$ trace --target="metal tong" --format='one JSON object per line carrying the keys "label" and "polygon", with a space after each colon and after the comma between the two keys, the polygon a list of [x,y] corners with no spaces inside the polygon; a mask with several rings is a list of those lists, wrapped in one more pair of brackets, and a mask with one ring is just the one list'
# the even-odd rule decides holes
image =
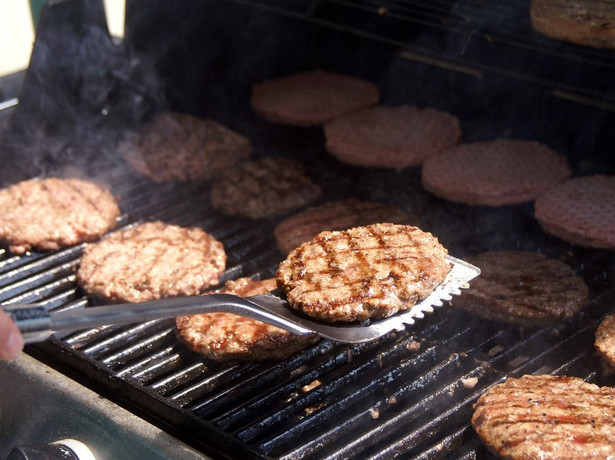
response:
{"label": "metal tong", "polygon": [[425,314],[433,312],[433,307],[440,306],[454,295],[460,294],[460,289],[468,287],[468,282],[481,273],[477,267],[448,255],[447,259],[452,265],[452,269],[442,283],[427,297],[409,309],[390,317],[365,324],[320,323],[291,311],[286,300],[279,290],[267,294],[244,298],[227,294],[215,294],[187,297],[170,298],[139,303],[131,303],[57,311],[48,311],[43,305],[14,305],[2,307],[18,326],[22,333],[26,344],[40,342],[49,338],[54,332],[82,330],[106,325],[142,322],[158,319],[203,313],[226,312],[252,318],[284,329],[298,335],[317,334],[324,338],[343,343],[360,343],[374,340],[394,330],[401,330],[407,325],[413,325],[416,318],[423,318]]}

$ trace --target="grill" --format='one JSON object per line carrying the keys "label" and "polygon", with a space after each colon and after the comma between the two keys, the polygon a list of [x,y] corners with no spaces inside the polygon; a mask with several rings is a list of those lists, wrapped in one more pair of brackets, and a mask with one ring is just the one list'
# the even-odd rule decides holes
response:
{"label": "grill", "polygon": [[[411,103],[445,109],[460,116],[466,142],[507,136],[540,140],[567,154],[576,175],[615,172],[609,149],[615,142],[612,115],[615,54],[550,41],[531,31],[525,1],[389,2],[327,0],[315,1],[129,1],[126,40],[120,47],[100,38],[105,32],[101,2],[68,0],[47,7],[42,16],[32,60],[19,104],[1,146],[15,166],[4,170],[2,178],[63,173],[80,167],[106,182],[122,200],[121,226],[156,219],[175,224],[201,226],[224,243],[229,259],[222,281],[241,276],[270,277],[283,257],[271,235],[277,220],[251,221],[220,216],[209,205],[209,183],[155,184],[130,172],[113,153],[122,134],[154,110],[170,108],[216,119],[253,140],[256,157],[273,154],[300,158],[330,200],[350,196],[385,201],[425,217],[425,229],[435,233],[454,256],[462,257],[490,250],[530,250],[559,258],[575,268],[589,284],[592,302],[576,319],[551,327],[528,329],[487,322],[450,308],[439,309],[413,327],[368,344],[349,346],[323,341],[286,360],[232,365],[212,364],[185,349],[176,339],[172,319],[57,335],[44,344],[28,347],[27,352],[87,385],[205,453],[220,458],[490,458],[469,425],[473,404],[486,388],[511,376],[548,373],[573,375],[601,385],[615,383],[614,376],[604,370],[592,344],[598,322],[613,309],[615,263],[611,252],[574,247],[541,232],[530,205],[491,209],[471,208],[435,199],[421,190],[419,171],[364,170],[343,165],[325,154],[322,130],[274,126],[257,119],[247,105],[251,83],[308,68],[326,68],[369,78],[381,86],[384,104]],[[50,253],[33,253],[19,258],[0,248],[0,303],[5,304],[41,302],[50,309],[78,309],[93,304],[74,283],[82,245]],[[76,53],[51,61],[50,52],[59,47]]]}

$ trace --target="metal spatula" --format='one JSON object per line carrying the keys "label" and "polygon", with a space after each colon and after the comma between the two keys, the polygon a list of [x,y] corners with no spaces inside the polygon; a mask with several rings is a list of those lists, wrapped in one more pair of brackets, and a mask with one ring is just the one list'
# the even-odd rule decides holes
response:
{"label": "metal spatula", "polygon": [[361,343],[376,339],[394,330],[399,330],[414,323],[416,318],[423,318],[424,314],[433,312],[433,307],[440,306],[453,295],[460,294],[460,289],[468,287],[468,282],[480,274],[480,269],[454,257],[447,256],[447,260],[452,264],[452,269],[442,283],[426,298],[408,310],[388,318],[365,324],[324,324],[299,315],[291,311],[281,293],[277,291],[268,294],[245,298],[227,294],[216,294],[188,297],[178,297],[139,303],[117,304],[106,306],[55,312],[46,310],[44,306],[30,305],[4,306],[4,310],[10,315],[22,332],[26,343],[41,342],[50,337],[53,332],[82,330],[106,325],[142,322],[150,320],[203,313],[226,312],[248,317],[282,328],[299,335],[316,334],[334,341],[346,343]]}

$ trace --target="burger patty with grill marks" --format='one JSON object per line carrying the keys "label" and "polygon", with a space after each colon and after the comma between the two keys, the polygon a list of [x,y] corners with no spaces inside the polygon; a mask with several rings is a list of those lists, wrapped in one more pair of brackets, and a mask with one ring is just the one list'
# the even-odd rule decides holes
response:
{"label": "burger patty with grill marks", "polygon": [[[316,335],[295,335],[283,329],[249,318],[229,313],[216,313],[177,317],[176,322],[178,337],[192,350],[212,360],[220,362],[249,361],[256,361],[273,358],[280,359],[293,355],[311,344],[316,343],[320,338]],[[260,281],[255,281],[248,278],[227,281],[225,288],[215,292],[247,297],[266,293],[276,289],[275,279],[268,279]]]}
{"label": "burger patty with grill marks", "polygon": [[542,375],[538,376],[527,375],[520,378],[509,378],[503,383],[494,386],[479,398],[475,405],[471,422],[476,432],[492,451],[505,458],[516,459],[534,459],[613,458],[615,442],[615,388],[590,384],[576,377]]}
{"label": "burger patty with grill marks", "polygon": [[48,178],[24,181],[0,190],[0,212],[2,216],[0,223],[0,241],[7,242],[12,253],[21,254],[33,248],[40,250],[54,250],[98,238],[116,226],[120,211],[117,201],[107,189],[87,180],[72,178]]}
{"label": "burger patty with grill marks", "polygon": [[588,288],[583,279],[576,274],[572,268],[560,261],[537,253],[512,251],[502,251],[485,253],[465,259],[481,269],[481,275],[472,281],[469,289],[463,290],[460,295],[453,298],[453,305],[486,319],[521,325],[526,327],[541,326],[567,320],[576,314],[587,305],[589,298]]}
{"label": "burger patty with grill marks", "polygon": [[595,347],[608,362],[615,368],[615,314],[608,316],[602,321],[597,330],[595,336]]}
{"label": "burger patty with grill marks", "polygon": [[280,265],[276,275],[279,288],[284,290],[291,308],[317,319],[329,322],[375,319],[391,316],[401,310],[409,309],[432,292],[445,278],[451,267],[445,258],[447,251],[434,236],[413,226],[382,223],[340,231],[326,231],[319,234],[312,240],[293,250]]}
{"label": "burger patty with grill marks", "polygon": [[200,228],[186,228],[157,221],[145,223],[138,226],[113,233],[101,241],[86,248],[83,255],[77,275],[78,282],[87,293],[111,302],[139,302],[169,297],[193,295],[199,294],[202,290],[218,283],[218,279],[225,267],[226,255],[222,244]]}
{"label": "burger patty with grill marks", "polygon": [[301,208],[315,201],[321,195],[321,189],[305,175],[303,167],[299,162],[284,158],[265,157],[259,160],[251,161],[246,161],[233,168],[228,170],[212,185],[211,200],[215,209],[227,215],[248,217],[255,219],[273,216]]}
{"label": "burger patty with grill marks", "polygon": [[252,150],[251,142],[245,138],[213,120],[203,119],[180,113],[171,112],[160,115],[122,143],[119,150],[123,157],[136,171],[158,182],[198,180],[211,178],[249,156]]}
{"label": "burger patty with grill marks", "polygon": [[355,198],[351,198],[339,201],[331,201],[319,206],[309,208],[302,212],[288,218],[278,224],[274,231],[274,235],[279,247],[283,252],[288,253],[293,249],[310,240],[319,233],[326,230],[345,230],[353,227],[385,222],[400,224],[417,224],[418,217],[410,215],[395,207],[381,203],[368,201],[362,201]]}

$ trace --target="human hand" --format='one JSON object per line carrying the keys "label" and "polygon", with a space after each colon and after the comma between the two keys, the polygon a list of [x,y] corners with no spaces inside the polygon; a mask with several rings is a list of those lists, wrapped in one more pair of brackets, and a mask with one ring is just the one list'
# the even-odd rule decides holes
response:
{"label": "human hand", "polygon": [[14,360],[20,353],[23,350],[24,344],[23,338],[21,333],[15,324],[7,314],[0,308],[0,360]]}

